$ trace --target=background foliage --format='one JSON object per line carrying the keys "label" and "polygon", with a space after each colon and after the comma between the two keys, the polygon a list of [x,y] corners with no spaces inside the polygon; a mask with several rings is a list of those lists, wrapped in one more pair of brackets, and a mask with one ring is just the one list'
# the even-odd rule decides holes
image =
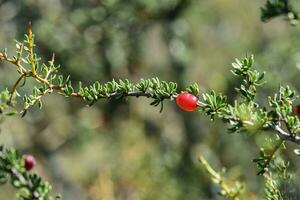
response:
{"label": "background foliage", "polygon": [[[229,96],[229,100],[235,98],[237,81],[229,72],[233,58],[252,53],[256,55],[256,65],[260,71],[267,71],[267,83],[257,100],[266,104],[265,97],[273,92],[282,84],[288,84],[298,90],[300,69],[299,38],[300,26],[292,27],[283,20],[276,19],[266,23],[260,23],[260,9],[263,5],[262,1],[213,0],[209,1],[170,0],[161,2],[149,0],[137,1],[108,0],[106,1],[46,0],[0,1],[0,47],[8,47],[8,52],[14,52],[13,40],[23,38],[28,22],[32,22],[40,52],[43,57],[51,59],[52,52],[56,52],[56,62],[60,63],[63,74],[70,74],[73,82],[82,81],[87,84],[98,80],[102,82],[113,79],[127,78],[133,81],[156,76],[164,80],[177,82],[179,87],[184,87],[196,81],[204,91],[212,88]],[[42,111],[34,108],[26,116],[25,120],[18,117],[7,119],[1,126],[0,142],[35,155],[39,163],[37,171],[53,184],[55,192],[61,193],[64,199],[218,199],[218,188],[212,183],[200,167],[198,160],[199,154],[203,154],[215,167],[227,166],[230,179],[240,179],[247,183],[246,194],[248,199],[259,199],[256,195],[263,192],[262,177],[255,176],[255,165],[250,160],[258,154],[258,147],[271,145],[262,134],[251,138],[245,134],[228,135],[224,123],[211,123],[210,119],[197,113],[183,113],[171,102],[164,103],[164,113],[147,105],[151,102],[145,99],[113,100],[106,102],[99,102],[92,107],[86,107],[84,103],[76,99],[67,100],[57,95],[52,95],[45,98],[46,105]],[[0,65],[1,90],[10,86],[17,75],[10,67]],[[292,151],[286,151],[284,157],[291,161],[290,169],[297,175],[299,166],[298,158]],[[14,192],[3,187],[0,191],[0,199],[14,199]],[[297,11],[300,4],[292,1]]]}

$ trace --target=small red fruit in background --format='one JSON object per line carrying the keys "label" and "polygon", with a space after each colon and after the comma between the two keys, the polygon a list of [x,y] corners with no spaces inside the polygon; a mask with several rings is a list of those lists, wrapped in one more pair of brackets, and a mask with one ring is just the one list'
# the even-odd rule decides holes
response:
{"label": "small red fruit in background", "polygon": [[183,110],[189,112],[193,112],[197,108],[197,104],[198,98],[195,96],[189,93],[185,92],[180,94],[179,94],[176,99],[176,104]]}
{"label": "small red fruit in background", "polygon": [[300,105],[297,105],[293,107],[293,112],[295,115],[300,116]]}
{"label": "small red fruit in background", "polygon": [[36,161],[34,157],[31,155],[26,155],[25,158],[25,168],[28,172],[29,171],[34,168],[35,164],[36,166]]}

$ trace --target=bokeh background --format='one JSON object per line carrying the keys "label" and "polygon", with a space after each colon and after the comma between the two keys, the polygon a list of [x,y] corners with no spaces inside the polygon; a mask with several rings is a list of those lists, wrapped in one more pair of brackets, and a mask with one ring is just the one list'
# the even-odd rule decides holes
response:
{"label": "bokeh background", "polygon": [[[265,2],[261,0],[242,1],[236,0],[109,0],[0,0],[0,49],[8,48],[10,54],[14,53],[15,47],[14,39],[22,40],[30,20],[36,35],[37,50],[44,61],[50,60],[53,51],[56,55],[56,62],[61,64],[61,74],[71,75],[72,82],[82,81],[85,85],[97,80],[104,82],[112,79],[127,78],[132,81],[137,81],[141,78],[158,77],[163,80],[178,82],[180,90],[195,82],[199,84],[202,91],[208,91],[212,88],[229,96],[229,100],[235,99],[236,94],[234,87],[240,83],[230,72],[232,61],[254,53],[256,62],[255,67],[259,70],[267,72],[267,84],[259,91],[260,97],[258,101],[266,105],[268,96],[276,91],[279,85],[291,84],[297,91],[300,81],[300,26],[292,27],[282,17],[266,23],[260,22],[260,8]],[[197,159],[203,154],[216,169],[227,168],[227,174],[230,179],[244,181],[247,185],[245,194],[243,198],[256,200],[263,192],[263,178],[256,176],[255,166],[251,161],[258,153],[259,147],[271,145],[264,132],[252,136],[241,134],[228,134],[225,125],[218,120],[214,122],[199,113],[185,113],[178,109],[173,102],[166,102],[163,113],[159,113],[159,109],[149,106],[150,101],[142,98],[102,101],[92,107],[88,107],[78,99],[67,99],[58,95],[51,95],[44,98],[44,109],[32,108],[25,118],[18,116],[5,119],[1,124],[0,143],[18,148],[23,152],[33,154],[38,160],[37,171],[54,186],[54,193],[61,193],[64,200],[116,200],[223,199],[217,195],[218,189],[204,172]],[[10,88],[17,76],[15,69],[8,65],[0,64],[0,89]],[[288,144],[289,151],[284,156],[291,161],[291,168],[296,174],[300,164],[299,159],[291,152],[295,146]],[[15,199],[14,191],[8,186],[0,187],[0,200]],[[24,87],[18,93],[25,94],[30,88]],[[292,1],[297,10],[300,6],[299,1]]]}

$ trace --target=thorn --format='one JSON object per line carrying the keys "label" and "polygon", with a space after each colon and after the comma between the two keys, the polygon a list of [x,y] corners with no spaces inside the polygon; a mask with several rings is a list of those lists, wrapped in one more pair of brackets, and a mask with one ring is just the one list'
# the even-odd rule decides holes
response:
{"label": "thorn", "polygon": [[50,63],[52,65],[54,65],[55,57],[55,53],[53,51],[52,56]]}
{"label": "thorn", "polygon": [[32,24],[30,20],[28,26],[28,31],[29,37],[32,37]]}
{"label": "thorn", "polygon": [[54,63],[55,57],[55,53],[53,51],[52,56],[52,60]]}

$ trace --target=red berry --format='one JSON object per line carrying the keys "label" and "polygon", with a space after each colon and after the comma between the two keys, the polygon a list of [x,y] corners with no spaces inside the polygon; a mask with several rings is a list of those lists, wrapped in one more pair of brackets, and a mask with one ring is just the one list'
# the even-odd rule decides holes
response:
{"label": "red berry", "polygon": [[28,172],[29,171],[34,168],[34,167],[36,164],[35,158],[31,155],[26,155],[25,158],[25,168]]}
{"label": "red berry", "polygon": [[296,105],[298,106],[294,106],[293,109],[293,113],[298,116],[300,116],[300,105]]}
{"label": "red berry", "polygon": [[197,109],[197,104],[198,98],[195,96],[186,92],[179,94],[176,99],[176,104],[183,110],[189,112],[195,111],[196,107]]}

